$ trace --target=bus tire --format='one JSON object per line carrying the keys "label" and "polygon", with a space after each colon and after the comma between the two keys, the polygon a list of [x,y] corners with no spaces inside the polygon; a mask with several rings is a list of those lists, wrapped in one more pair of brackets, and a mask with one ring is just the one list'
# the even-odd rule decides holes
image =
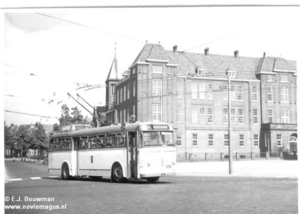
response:
{"label": "bus tire", "polygon": [[159,180],[159,177],[150,177],[152,178],[147,178],[147,181],[151,183],[154,183]]}
{"label": "bus tire", "polygon": [[121,166],[119,163],[115,163],[112,168],[112,172],[111,177],[112,182],[122,182],[124,180],[122,167]]}
{"label": "bus tire", "polygon": [[62,180],[69,180],[70,179],[69,170],[68,164],[64,163],[62,167],[61,176]]}

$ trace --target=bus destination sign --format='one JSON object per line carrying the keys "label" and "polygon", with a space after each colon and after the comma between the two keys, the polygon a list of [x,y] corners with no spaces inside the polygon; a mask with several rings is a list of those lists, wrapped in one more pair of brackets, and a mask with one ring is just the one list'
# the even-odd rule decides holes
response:
{"label": "bus destination sign", "polygon": [[148,129],[151,130],[149,129],[154,130],[169,130],[169,126],[167,125],[148,125]]}

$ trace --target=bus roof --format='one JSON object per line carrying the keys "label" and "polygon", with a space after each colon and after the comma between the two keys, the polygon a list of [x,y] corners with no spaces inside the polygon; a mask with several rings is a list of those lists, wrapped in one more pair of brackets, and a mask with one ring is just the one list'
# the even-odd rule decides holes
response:
{"label": "bus roof", "polygon": [[150,125],[153,126],[168,126],[168,130],[173,130],[171,126],[167,123],[155,122],[136,122],[134,123],[124,123],[123,125],[119,124],[112,125],[108,126],[93,128],[88,129],[76,130],[71,132],[57,133],[52,136],[52,138],[63,137],[75,137],[86,136],[99,135],[109,133],[118,132],[131,131],[135,131],[140,127],[146,127]]}

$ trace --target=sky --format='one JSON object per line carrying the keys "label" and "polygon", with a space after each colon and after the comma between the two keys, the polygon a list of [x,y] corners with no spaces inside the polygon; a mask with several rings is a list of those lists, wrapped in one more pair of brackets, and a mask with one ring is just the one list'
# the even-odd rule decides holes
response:
{"label": "sky", "polygon": [[[299,55],[299,7],[196,7],[192,8],[105,8],[83,9],[49,9],[7,10],[3,12],[4,25],[3,40],[3,110],[32,114],[42,116],[32,116],[4,111],[4,121],[8,124],[31,124],[37,122],[48,124],[58,123],[57,117],[60,117],[62,104],[67,104],[69,108],[77,106],[85,116],[90,114],[66,94],[70,93],[75,99],[77,93],[93,106],[105,105],[105,81],[115,54],[118,61],[119,76],[128,69],[146,43],[159,43],[167,50],[171,50],[174,45],[178,45],[178,51],[185,51],[203,53],[205,48],[209,47],[211,54],[233,55],[234,50],[239,50],[239,56],[256,57],[262,57],[264,52],[269,56],[281,57],[291,60],[297,60]],[[86,84],[93,85],[101,85],[101,87],[93,90],[78,89]],[[91,112],[93,109],[80,100]]]}

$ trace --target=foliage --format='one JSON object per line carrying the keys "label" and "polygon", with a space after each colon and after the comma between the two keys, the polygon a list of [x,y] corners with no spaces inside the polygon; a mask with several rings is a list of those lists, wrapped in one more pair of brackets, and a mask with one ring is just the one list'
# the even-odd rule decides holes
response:
{"label": "foliage", "polygon": [[34,149],[47,148],[48,146],[47,142],[48,138],[43,126],[41,123],[37,123],[34,125],[22,125],[16,126],[12,124],[8,127],[5,123],[4,129],[5,137],[5,144],[11,148],[11,149],[20,150],[22,149],[24,153],[23,156],[27,154],[25,153],[30,149]]}
{"label": "foliage", "polygon": [[[61,106],[61,111],[62,111],[60,119],[59,117],[59,127],[60,127],[72,124],[89,124],[91,123],[91,119],[86,116],[85,118],[83,115],[82,115],[80,110],[76,107],[71,108],[71,114],[69,107],[65,104]],[[57,125],[54,125],[53,130],[54,131],[56,131],[58,127]]]}

